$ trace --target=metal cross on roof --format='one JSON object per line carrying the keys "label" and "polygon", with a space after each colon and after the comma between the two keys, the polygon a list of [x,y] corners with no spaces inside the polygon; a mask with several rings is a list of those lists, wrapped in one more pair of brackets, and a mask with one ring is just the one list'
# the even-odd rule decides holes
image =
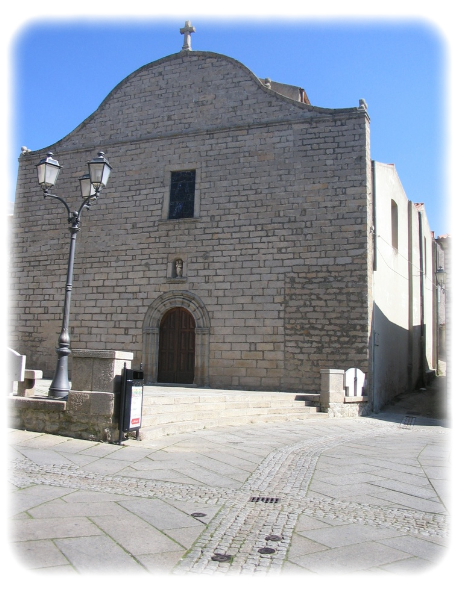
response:
{"label": "metal cross on roof", "polygon": [[180,29],[180,33],[184,35],[184,43],[182,49],[182,50],[186,50],[191,51],[191,33],[195,33],[195,28],[191,26],[191,22],[189,21],[185,21],[185,27]]}

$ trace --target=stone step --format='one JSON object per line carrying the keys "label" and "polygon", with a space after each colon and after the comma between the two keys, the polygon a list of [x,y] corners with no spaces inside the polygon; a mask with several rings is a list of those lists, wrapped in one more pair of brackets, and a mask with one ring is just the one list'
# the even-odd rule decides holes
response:
{"label": "stone step", "polygon": [[143,425],[146,426],[178,422],[193,421],[204,421],[216,419],[233,419],[242,416],[247,418],[251,418],[260,416],[264,418],[269,415],[295,418],[304,417],[308,415],[319,413],[319,409],[315,407],[308,407],[304,406],[294,407],[270,407],[266,408],[258,407],[225,407],[213,404],[207,404],[214,407],[198,409],[192,408],[180,410],[176,412],[164,412],[165,406],[159,406],[163,409],[156,413],[146,413],[144,407],[143,414]]}
{"label": "stone step", "polygon": [[296,394],[295,399],[295,400],[299,401],[303,401],[308,405],[319,406],[320,402],[320,394],[310,393],[306,394]]}
{"label": "stone step", "polygon": [[237,393],[232,392],[226,393],[219,390],[218,394],[214,389],[212,393],[207,390],[199,390],[193,394],[190,389],[182,390],[181,394],[176,392],[181,388],[177,388],[170,396],[164,387],[162,393],[157,393],[155,387],[148,386],[144,388],[144,405],[150,404],[155,405],[166,405],[204,403],[218,402],[222,403],[239,402],[249,402],[255,404],[275,404],[282,403],[315,401],[319,399],[319,394],[275,393],[271,392],[267,393],[245,393],[241,392]]}
{"label": "stone step", "polygon": [[164,400],[154,399],[144,395],[143,405],[144,411],[147,414],[162,412],[167,413],[183,411],[186,409],[189,411],[199,411],[216,409],[220,410],[224,408],[228,410],[243,408],[255,408],[265,410],[273,408],[297,408],[310,407],[306,402],[287,399],[279,400],[255,400],[245,399],[241,400],[233,399],[224,400],[218,399],[212,399],[197,401],[192,400],[188,403],[182,402],[176,400],[171,403],[165,403]]}
{"label": "stone step", "polygon": [[297,414],[270,414],[264,415],[260,414],[247,416],[243,415],[237,416],[216,417],[211,419],[203,420],[197,420],[177,422],[147,426],[143,425],[140,431],[140,436],[142,440],[153,440],[168,435],[172,435],[223,426],[236,426],[259,423],[269,423],[291,421],[299,421],[327,419],[329,414],[318,412],[308,412],[302,411]]}
{"label": "stone step", "polygon": [[282,392],[254,392],[204,389],[196,388],[177,388],[165,386],[144,386],[143,413],[141,433],[144,438],[156,438],[163,435],[179,433],[226,425],[240,425],[253,423],[312,419],[316,417],[324,417],[328,415],[320,413],[318,405],[319,395]]}

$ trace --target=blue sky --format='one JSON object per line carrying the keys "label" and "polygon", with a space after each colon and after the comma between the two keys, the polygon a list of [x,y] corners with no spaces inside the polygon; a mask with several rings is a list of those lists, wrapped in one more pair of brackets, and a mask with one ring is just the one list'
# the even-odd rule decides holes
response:
{"label": "blue sky", "polygon": [[[355,107],[361,97],[366,100],[371,121],[371,157],[378,161],[395,164],[408,198],[415,202],[424,202],[431,228],[439,235],[450,232],[448,214],[448,189],[444,164],[447,152],[446,111],[448,72],[448,52],[445,38],[431,23],[419,18],[386,20],[316,19],[306,17],[296,20],[261,19],[257,21],[220,16],[213,19],[199,15],[190,17],[197,31],[192,36],[192,48],[225,54],[239,60],[258,76],[303,87],[313,105],[330,108]],[[44,148],[65,136],[94,111],[113,88],[130,73],[149,62],[181,50],[183,39],[179,30],[188,16],[175,18],[107,21],[72,18],[58,21],[33,21],[24,24],[10,42],[10,56],[13,76],[12,80],[11,175],[16,176],[17,158],[23,145],[33,150]],[[9,199],[14,200],[13,183]]]}

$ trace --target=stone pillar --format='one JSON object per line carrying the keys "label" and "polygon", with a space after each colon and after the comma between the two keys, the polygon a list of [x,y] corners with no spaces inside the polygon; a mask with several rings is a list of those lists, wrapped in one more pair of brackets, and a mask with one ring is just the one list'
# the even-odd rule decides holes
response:
{"label": "stone pillar", "polygon": [[208,328],[196,328],[195,331],[196,338],[195,347],[195,372],[194,383],[198,386],[208,388],[209,386],[209,341],[210,329]]}
{"label": "stone pillar", "polygon": [[321,369],[320,409],[326,413],[332,403],[344,403],[344,371],[337,369]]}
{"label": "stone pillar", "polygon": [[143,367],[145,383],[156,383],[157,379],[157,374],[159,350],[159,328],[155,327],[146,327],[143,332]]}
{"label": "stone pillar", "polygon": [[125,362],[127,369],[131,368],[131,362],[133,359],[133,353],[119,351],[87,350],[78,349],[72,351],[73,362],[72,369],[72,390],[82,392],[99,392],[118,393],[120,386],[120,376]]}

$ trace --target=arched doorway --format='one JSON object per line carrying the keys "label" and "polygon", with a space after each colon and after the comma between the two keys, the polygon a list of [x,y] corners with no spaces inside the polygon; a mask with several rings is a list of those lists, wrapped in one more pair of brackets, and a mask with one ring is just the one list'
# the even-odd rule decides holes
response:
{"label": "arched doorway", "polygon": [[[206,308],[200,298],[188,291],[172,291],[163,294],[153,301],[147,310],[143,325],[143,367],[146,384],[155,384],[161,382],[159,376],[166,378],[163,374],[164,368],[159,374],[160,346],[160,340],[161,324],[171,310],[180,308],[189,313],[193,318],[195,328],[194,355],[194,376],[193,385],[201,387],[209,387],[210,319]],[[165,383],[172,381],[161,381]]]}
{"label": "arched doorway", "polygon": [[164,314],[160,324],[159,339],[158,383],[167,383],[194,384],[195,357],[195,321],[191,313],[182,307],[175,307]]}

